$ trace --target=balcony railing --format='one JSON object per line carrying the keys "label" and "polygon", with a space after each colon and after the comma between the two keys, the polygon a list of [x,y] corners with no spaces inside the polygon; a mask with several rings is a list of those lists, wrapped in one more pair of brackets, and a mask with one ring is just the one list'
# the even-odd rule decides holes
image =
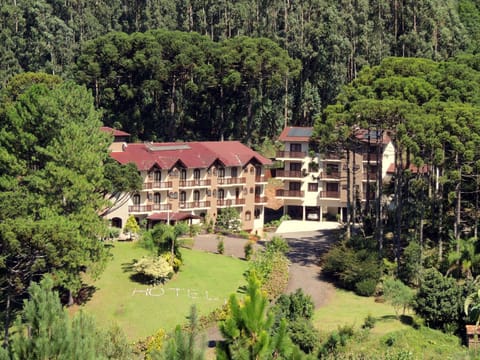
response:
{"label": "balcony railing", "polygon": [[131,213],[143,213],[152,211],[152,205],[131,205],[128,207],[128,211]]}
{"label": "balcony railing", "polygon": [[244,205],[245,203],[245,199],[217,199],[217,206],[225,206],[240,205]]}
{"label": "balcony railing", "polygon": [[171,188],[172,186],[172,182],[170,181],[163,182],[159,181],[151,181],[143,184],[143,189],[149,190],[152,189],[164,189]]}
{"label": "balcony railing", "polygon": [[245,184],[246,182],[246,178],[244,177],[233,177],[227,178],[223,177],[219,177],[218,179],[217,177],[217,183],[220,185],[242,184]]}
{"label": "balcony railing", "polygon": [[333,198],[337,199],[340,198],[340,191],[323,191],[320,193],[320,197],[323,198]]}
{"label": "balcony railing", "polygon": [[363,161],[377,162],[377,159],[380,157],[375,153],[365,153],[361,156],[363,157]]}
{"label": "balcony railing", "polygon": [[340,172],[336,171],[325,171],[321,173],[321,178],[324,179],[340,179],[341,175]]}
{"label": "balcony railing", "polygon": [[153,211],[166,211],[171,210],[171,204],[155,204],[151,205]]}
{"label": "balcony railing", "polygon": [[293,178],[299,178],[303,177],[302,171],[297,171],[281,170],[277,170],[276,173],[276,177]]}
{"label": "balcony railing", "polygon": [[377,180],[377,174],[375,173],[364,173],[363,176],[363,180],[368,180],[373,181]]}
{"label": "balcony railing", "polygon": [[277,151],[276,156],[276,158],[293,158],[298,159],[305,158],[306,156],[306,152],[297,152],[281,151]]}
{"label": "balcony railing", "polygon": [[179,208],[181,209],[185,209],[204,208],[209,208],[210,206],[210,201],[195,201],[191,202],[180,202],[179,204]]}
{"label": "balcony railing", "polygon": [[265,176],[256,176],[255,178],[255,182],[258,183],[263,183],[268,181]]}
{"label": "balcony railing", "polygon": [[267,197],[265,196],[255,196],[255,203],[267,203]]}
{"label": "balcony railing", "polygon": [[277,189],[276,192],[276,196],[281,197],[298,197],[303,198],[304,196],[304,191],[296,190],[289,190]]}
{"label": "balcony railing", "polygon": [[196,179],[192,180],[180,180],[179,185],[181,187],[201,187],[210,186],[211,184],[211,180],[209,179],[205,180]]}
{"label": "balcony railing", "polygon": [[342,158],[342,154],[340,153],[325,153],[324,155],[323,153],[322,159],[323,161],[336,160],[341,160]]}

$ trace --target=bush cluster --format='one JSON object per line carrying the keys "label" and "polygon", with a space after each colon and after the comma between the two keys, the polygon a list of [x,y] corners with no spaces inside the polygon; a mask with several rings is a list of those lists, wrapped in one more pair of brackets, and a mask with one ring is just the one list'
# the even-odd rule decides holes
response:
{"label": "bush cluster", "polygon": [[302,289],[297,289],[296,292],[287,295],[283,294],[278,298],[274,308],[275,317],[277,326],[284,318],[287,322],[287,328],[288,334],[293,343],[297,345],[302,351],[308,354],[313,353],[316,349],[319,342],[319,333],[314,327],[311,320],[314,313],[314,304],[310,296],[303,293]]}
{"label": "bush cluster", "polygon": [[262,285],[262,290],[266,291],[269,300],[273,300],[283,293],[288,283],[289,267],[289,261],[285,255],[288,250],[288,245],[284,239],[280,237],[274,237],[267,245],[264,250],[256,253],[255,257],[250,266],[250,271],[254,270],[259,278]]}
{"label": "bush cluster", "polygon": [[370,243],[369,240],[359,237],[353,237],[349,240],[340,242],[324,255],[323,260],[323,272],[337,280],[340,286],[353,291],[362,296],[369,296],[373,295],[382,274],[382,264],[378,259],[378,254],[376,250],[375,244]]}

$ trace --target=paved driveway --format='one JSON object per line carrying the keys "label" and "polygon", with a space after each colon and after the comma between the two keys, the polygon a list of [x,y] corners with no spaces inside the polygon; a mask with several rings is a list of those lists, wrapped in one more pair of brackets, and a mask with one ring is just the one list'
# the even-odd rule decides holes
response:
{"label": "paved driveway", "polygon": [[282,235],[287,241],[290,247],[290,251],[287,255],[291,262],[290,271],[290,277],[286,292],[288,293],[293,292],[298,288],[302,288],[305,293],[310,295],[317,308],[324,305],[329,301],[334,291],[333,285],[322,278],[319,262],[320,257],[336,239],[336,230],[328,230],[305,231],[299,232],[290,232]]}

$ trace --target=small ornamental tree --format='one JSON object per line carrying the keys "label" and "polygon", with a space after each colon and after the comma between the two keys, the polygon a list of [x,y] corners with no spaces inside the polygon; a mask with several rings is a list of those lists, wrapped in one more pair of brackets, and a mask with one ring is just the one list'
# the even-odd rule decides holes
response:
{"label": "small ornamental tree", "polygon": [[133,266],[134,270],[138,273],[142,274],[147,277],[153,279],[154,283],[163,282],[174,272],[172,265],[162,256],[156,257],[145,257],[137,261]]}
{"label": "small ornamental tree", "polygon": [[414,294],[412,289],[411,289],[401,281],[396,279],[391,278],[387,278],[383,283],[383,296],[386,301],[390,303],[394,307],[397,317],[400,308],[403,308],[403,314],[405,314],[405,310],[412,305],[413,298]]}
{"label": "small ornamental tree", "polygon": [[140,227],[135,218],[133,215],[130,215],[125,225],[125,229],[123,230],[129,234],[129,238],[130,240],[132,239],[132,235],[137,234],[140,232]]}
{"label": "small ornamental tree", "polygon": [[231,207],[227,207],[221,209],[218,214],[216,222],[216,226],[220,231],[231,232],[236,232],[240,231],[241,227],[240,214],[235,208]]}

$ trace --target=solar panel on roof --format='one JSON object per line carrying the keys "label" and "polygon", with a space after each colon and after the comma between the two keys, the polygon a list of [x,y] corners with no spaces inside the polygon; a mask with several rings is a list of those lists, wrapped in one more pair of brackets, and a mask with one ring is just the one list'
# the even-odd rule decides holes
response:
{"label": "solar panel on roof", "polygon": [[148,144],[147,146],[150,151],[162,151],[181,150],[187,150],[191,149],[189,145],[185,144],[173,145],[158,145]]}
{"label": "solar panel on roof", "polygon": [[290,137],[310,137],[312,134],[312,129],[306,128],[293,128],[289,130],[288,135]]}
{"label": "solar panel on roof", "polygon": [[369,131],[364,134],[364,138],[367,139],[371,139],[375,140],[381,137],[381,131]]}

